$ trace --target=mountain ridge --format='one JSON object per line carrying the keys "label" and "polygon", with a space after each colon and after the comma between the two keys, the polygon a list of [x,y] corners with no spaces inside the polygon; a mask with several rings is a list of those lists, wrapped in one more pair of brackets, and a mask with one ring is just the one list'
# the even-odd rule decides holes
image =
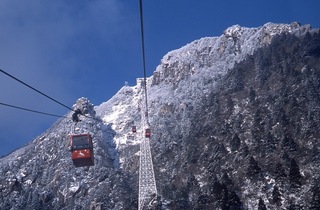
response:
{"label": "mountain ridge", "polygon": [[[318,205],[317,194],[319,187],[316,183],[319,177],[313,174],[319,166],[319,145],[316,141],[320,135],[316,129],[320,120],[318,107],[319,95],[316,90],[320,87],[319,60],[319,29],[312,29],[309,25],[268,23],[258,28],[246,28],[236,25],[226,29],[221,37],[203,38],[195,41],[165,55],[152,76],[147,79],[150,123],[153,131],[151,143],[157,184],[161,198],[154,209],[230,209],[287,208],[298,209],[306,206],[312,209]],[[70,119],[60,119],[46,132],[38,137],[29,145],[1,159],[0,168],[0,207],[4,209],[100,209],[136,209],[138,196],[139,146],[144,126],[140,119],[144,109],[142,79],[137,79],[137,85],[132,87],[125,86],[111,99],[95,107],[85,98],[79,99],[75,105],[87,111],[87,117],[82,117],[83,123],[78,125],[80,129],[89,131],[92,135],[95,151],[95,166],[88,168],[73,168],[68,149],[68,134],[72,131],[71,112],[66,115]],[[137,125],[138,135],[134,136],[131,132],[132,125]],[[268,165],[271,159],[276,165]],[[311,192],[311,198],[306,197]]]}

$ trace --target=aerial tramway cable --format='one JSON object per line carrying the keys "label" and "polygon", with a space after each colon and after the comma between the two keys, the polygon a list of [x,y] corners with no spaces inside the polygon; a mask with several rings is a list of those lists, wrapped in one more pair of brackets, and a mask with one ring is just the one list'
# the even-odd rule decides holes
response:
{"label": "aerial tramway cable", "polygon": [[0,68],[0,72],[1,72],[6,75],[17,81],[22,84],[33,90],[46,97],[62,106],[72,111],[74,111],[73,109],[67,106],[53,98],[42,92],[35,88],[31,86],[19,79],[8,73],[1,69]]}
{"label": "aerial tramway cable", "polygon": [[[29,88],[44,96],[49,99],[62,106],[74,112],[76,111],[64,104],[46,94],[35,88],[23,81],[5,71],[1,69],[0,68],[0,72],[15,80]],[[29,109],[12,105],[7,104],[3,103],[0,103],[0,105],[2,105],[18,109],[31,112],[47,115],[51,116],[60,117],[65,117],[53,114],[43,112]],[[92,119],[100,122],[101,121],[97,119],[89,116],[87,116],[81,113],[79,114],[87,118],[91,118]]]}
{"label": "aerial tramway cable", "polygon": [[64,118],[68,118],[65,116],[64,116],[48,113],[39,111],[30,109],[17,106],[13,105],[0,102],[0,106],[1,105],[13,108],[22,110],[26,111],[40,114],[45,115],[56,117]]}
{"label": "aerial tramway cable", "polygon": [[148,124],[149,124],[148,113],[148,100],[147,95],[146,72],[146,64],[145,53],[144,36],[143,19],[143,15],[142,0],[139,0],[140,12],[140,24],[141,32],[142,50],[142,55],[143,65],[144,79],[143,86],[144,84],[145,101],[145,115],[147,123]]}

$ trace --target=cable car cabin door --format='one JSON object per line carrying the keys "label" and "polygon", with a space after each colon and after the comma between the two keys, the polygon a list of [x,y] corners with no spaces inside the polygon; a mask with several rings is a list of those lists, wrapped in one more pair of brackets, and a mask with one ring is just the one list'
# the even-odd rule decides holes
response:
{"label": "cable car cabin door", "polygon": [[73,162],[76,168],[77,167],[92,166],[94,165],[94,161],[93,146],[92,139],[90,134],[79,134],[75,135],[70,135],[71,156]]}

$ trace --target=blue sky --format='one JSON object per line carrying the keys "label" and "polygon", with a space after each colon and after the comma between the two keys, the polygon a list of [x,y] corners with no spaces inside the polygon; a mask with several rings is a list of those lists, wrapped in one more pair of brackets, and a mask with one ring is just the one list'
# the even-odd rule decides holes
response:
{"label": "blue sky", "polygon": [[[135,85],[135,78],[143,76],[142,64],[139,10],[138,0],[61,0],[49,1],[31,0],[27,1],[15,0],[0,0],[0,68],[61,102],[71,107],[80,96],[88,97],[93,104],[98,105],[109,99],[123,86],[126,80],[130,85]],[[319,16],[320,0],[270,0],[266,1],[252,0],[239,1],[235,0],[202,0],[198,1],[184,0],[143,0],[147,76],[150,76],[160,62],[161,58],[168,52],[181,47],[195,40],[203,37],[220,36],[227,27],[237,24],[247,27],[258,27],[268,22],[281,23],[289,23],[296,21],[302,24],[310,24],[314,28],[319,28]],[[57,118],[26,112],[6,107],[0,105],[0,138],[2,145],[0,149],[0,155],[4,155],[17,148],[21,147],[45,131],[55,122]],[[66,114],[68,110],[0,73],[0,102],[60,115]]]}

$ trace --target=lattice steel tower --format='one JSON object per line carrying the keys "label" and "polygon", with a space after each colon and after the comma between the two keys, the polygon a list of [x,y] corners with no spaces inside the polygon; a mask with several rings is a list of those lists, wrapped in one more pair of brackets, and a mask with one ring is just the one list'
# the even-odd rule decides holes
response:
{"label": "lattice steel tower", "polygon": [[[141,134],[140,152],[140,156],[139,177],[139,199],[138,210],[149,209],[147,208],[157,196],[157,191],[154,172],[151,152],[150,147],[150,142],[151,136],[146,138],[147,134],[145,133]],[[150,127],[148,119],[147,103],[140,103],[144,104],[141,110],[141,116],[143,127],[145,132]],[[145,87],[146,80],[143,81]],[[144,93],[146,93],[146,89],[144,89]]]}
{"label": "lattice steel tower", "polygon": [[143,138],[140,145],[140,158],[139,179],[139,204],[138,209],[141,210],[146,209],[147,206],[152,203],[152,202],[157,196],[157,192],[155,179],[152,161],[152,157],[150,149],[149,138]]}

